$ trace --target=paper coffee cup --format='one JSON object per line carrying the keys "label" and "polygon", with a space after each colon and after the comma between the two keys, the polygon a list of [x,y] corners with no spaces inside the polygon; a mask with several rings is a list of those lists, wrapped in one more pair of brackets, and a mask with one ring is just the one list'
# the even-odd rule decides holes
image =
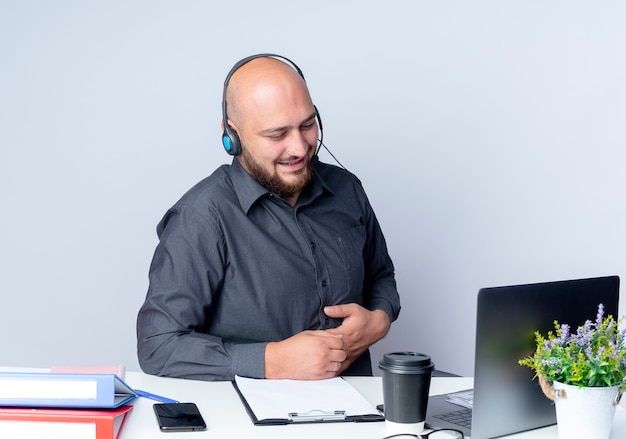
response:
{"label": "paper coffee cup", "polygon": [[415,352],[395,352],[385,354],[379,364],[382,373],[384,408],[384,413],[388,431],[394,431],[389,434],[403,433],[421,433],[424,427],[426,415],[431,376],[435,367],[429,355]]}

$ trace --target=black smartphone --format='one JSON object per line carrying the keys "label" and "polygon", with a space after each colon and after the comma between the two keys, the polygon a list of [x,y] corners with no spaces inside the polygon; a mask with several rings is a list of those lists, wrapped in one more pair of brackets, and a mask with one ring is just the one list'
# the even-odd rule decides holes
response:
{"label": "black smartphone", "polygon": [[206,430],[206,424],[195,403],[164,403],[153,405],[159,425],[160,429],[165,432],[198,431]]}

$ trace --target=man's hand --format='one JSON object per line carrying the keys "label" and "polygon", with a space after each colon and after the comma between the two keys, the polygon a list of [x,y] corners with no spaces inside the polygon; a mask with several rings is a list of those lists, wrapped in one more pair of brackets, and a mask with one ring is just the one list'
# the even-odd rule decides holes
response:
{"label": "man's hand", "polygon": [[373,344],[385,336],[390,328],[391,323],[389,317],[386,312],[379,310],[370,311],[363,307],[355,303],[340,305],[330,306],[324,307],[324,311],[329,317],[336,318],[343,318],[343,323],[338,327],[326,331],[330,334],[342,335],[347,357],[339,371],[341,373],[346,370],[349,366],[354,361]]}
{"label": "man's hand", "polygon": [[346,353],[344,349],[343,336],[339,334],[334,334],[327,331],[304,331],[280,342],[271,342],[267,344],[265,354],[265,378],[272,379],[293,379],[310,380],[330,378],[338,375],[346,358]]}

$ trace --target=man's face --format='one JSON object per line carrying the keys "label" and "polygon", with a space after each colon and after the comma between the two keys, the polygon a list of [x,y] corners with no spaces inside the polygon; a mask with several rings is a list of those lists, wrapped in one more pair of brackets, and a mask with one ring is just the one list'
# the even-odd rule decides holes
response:
{"label": "man's face", "polygon": [[269,190],[290,202],[295,200],[301,191],[311,179],[311,159],[315,153],[318,136],[318,126],[315,111],[306,87],[298,79],[275,86],[262,87],[249,95],[238,104],[240,124],[236,128],[242,144],[242,152],[239,158],[242,165],[253,177]]}
{"label": "man's face", "polygon": [[317,140],[317,124],[315,119],[304,122],[293,134],[281,133],[264,138],[259,138],[257,142],[244,144],[241,155],[241,161],[243,166],[256,180],[270,191],[287,200],[298,195],[311,179],[311,159],[315,151]]}

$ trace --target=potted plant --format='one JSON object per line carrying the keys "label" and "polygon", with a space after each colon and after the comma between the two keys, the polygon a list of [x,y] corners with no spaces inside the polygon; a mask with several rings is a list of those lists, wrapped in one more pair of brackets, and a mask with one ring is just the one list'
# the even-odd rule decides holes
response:
{"label": "potted plant", "polygon": [[560,324],[555,320],[555,331],[549,331],[547,337],[536,331],[536,350],[534,355],[519,360],[519,364],[531,368],[539,379],[542,389],[547,397],[555,401],[559,435],[560,439],[580,437],[609,438],[616,406],[626,388],[626,329],[620,331],[619,324],[611,315],[604,317],[604,306],[599,304],[595,322],[588,320],[573,333],[568,324]]}

